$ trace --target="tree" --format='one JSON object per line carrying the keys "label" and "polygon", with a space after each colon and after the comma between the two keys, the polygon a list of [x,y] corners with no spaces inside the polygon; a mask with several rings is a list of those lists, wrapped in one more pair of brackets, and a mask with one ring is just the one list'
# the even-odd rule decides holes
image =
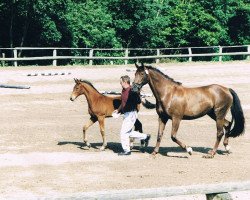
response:
{"label": "tree", "polygon": [[31,41],[30,41],[33,46],[35,42],[37,46],[66,46],[69,44],[68,41],[63,39],[68,37],[67,32],[65,29],[66,20],[65,15],[70,1],[66,0],[38,0],[34,3],[33,7],[34,11],[34,16],[33,25],[31,28],[30,34],[34,36],[33,37]]}
{"label": "tree", "polygon": [[235,15],[228,20],[228,25],[229,33],[231,40],[235,44],[241,45],[242,44],[250,44],[250,4],[247,5],[243,4],[235,10]]}
{"label": "tree", "polygon": [[67,22],[67,28],[71,35],[72,39],[71,46],[76,47],[100,47],[98,48],[120,47],[121,46],[119,42],[115,36],[115,30],[112,26],[112,17],[102,5],[96,1],[92,1],[90,0],[83,3],[77,3],[71,2],[67,10],[67,14],[65,15]]}
{"label": "tree", "polygon": [[96,0],[1,0],[0,5],[0,47],[33,46],[80,47],[137,47],[141,48],[146,47],[169,47],[192,46],[224,45],[245,44],[250,44],[249,32],[250,30],[250,9],[249,0],[216,0],[212,1],[202,0],[104,0],[100,1]]}
{"label": "tree", "polygon": [[162,34],[165,35],[166,39],[169,43],[169,46],[173,47],[186,46],[203,46],[218,45],[221,38],[225,32],[216,19],[211,15],[204,10],[199,4],[195,3],[185,3],[175,4],[173,9],[169,11],[168,15],[169,17],[169,23],[167,27],[163,30]]}
{"label": "tree", "polygon": [[1,46],[13,47],[16,46],[23,46],[25,39],[27,35],[27,32],[30,21],[30,17],[31,7],[33,2],[32,1],[24,0],[14,0],[8,1],[4,0],[0,5],[0,12],[1,10],[0,19],[0,24],[2,28],[0,32],[1,39],[2,38],[3,38]]}

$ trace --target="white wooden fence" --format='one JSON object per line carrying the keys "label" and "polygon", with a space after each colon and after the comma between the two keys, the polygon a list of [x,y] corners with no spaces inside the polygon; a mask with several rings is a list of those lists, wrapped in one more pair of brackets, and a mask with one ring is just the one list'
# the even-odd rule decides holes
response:
{"label": "white wooden fence", "polygon": [[[219,57],[219,61],[222,61],[222,56],[231,56],[246,55],[246,59],[250,59],[250,45],[242,45],[240,46],[220,46],[198,47],[193,47],[171,48],[157,48],[153,49],[139,48],[134,49],[130,48],[113,49],[87,48],[52,48],[54,47],[46,48],[27,47],[5,48],[0,48],[0,60],[3,66],[8,61],[12,61],[14,66],[18,66],[18,61],[30,61],[47,60],[51,60],[53,66],[57,66],[57,60],[88,60],[88,65],[93,65],[93,60],[110,60],[112,65],[113,60],[124,60],[124,64],[128,64],[128,60],[154,59],[156,63],[160,63],[160,59],[173,58],[188,58],[189,61],[192,61],[194,57]],[[34,51],[41,50],[45,51],[52,52],[50,56],[42,56],[24,57],[20,56],[22,51]],[[62,51],[63,50],[87,51],[87,55],[83,56],[82,55],[72,56],[63,55],[63,56],[58,55],[58,51]],[[118,52],[119,54],[123,54],[123,56],[101,56],[95,55],[95,52],[104,52],[102,51],[114,52]],[[186,51],[186,53],[181,53],[165,54],[166,51],[173,51],[175,52]],[[198,52],[202,52],[204,49],[212,51],[212,53],[196,53]],[[143,55],[137,55],[136,52],[144,52]],[[12,51],[8,55],[12,56],[6,56],[6,51]],[[148,55],[147,51],[150,52],[155,52],[151,55]],[[132,50],[134,53],[133,55],[129,55]],[[230,52],[224,50],[226,49],[231,49]],[[240,52],[239,49],[244,49]],[[234,48],[237,51],[233,51]]]}
{"label": "white wooden fence", "polygon": [[[236,192],[245,191],[250,191],[250,181],[246,181],[244,182],[229,182],[213,184],[190,185],[186,186],[167,187],[155,188],[138,189],[116,190],[91,192],[87,192],[79,193],[75,195],[64,196],[62,199],[75,199],[96,200],[105,200],[138,199],[161,198],[174,196],[202,194],[207,200],[213,200],[217,199],[227,200],[231,200],[229,192]],[[239,194],[239,199],[247,199],[245,198],[241,198]]]}

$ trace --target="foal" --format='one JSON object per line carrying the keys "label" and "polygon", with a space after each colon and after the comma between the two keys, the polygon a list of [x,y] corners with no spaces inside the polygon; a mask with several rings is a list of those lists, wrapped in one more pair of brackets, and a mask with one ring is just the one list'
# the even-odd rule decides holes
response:
{"label": "foal", "polygon": [[[119,107],[121,103],[121,97],[120,95],[114,96],[106,96],[98,92],[96,88],[89,82],[85,80],[82,80],[74,79],[76,84],[75,85],[73,89],[73,91],[70,98],[71,101],[74,101],[77,97],[81,95],[85,95],[88,105],[88,111],[90,115],[90,119],[89,120],[83,127],[83,142],[89,147],[91,146],[87,139],[86,134],[86,130],[91,126],[97,121],[99,122],[100,131],[102,136],[103,142],[103,143],[100,149],[101,151],[105,150],[107,144],[106,140],[105,131],[104,121],[106,117],[112,117],[112,115],[113,111]],[[141,122],[137,119],[135,123],[135,130],[142,132],[142,126]],[[139,104],[138,107],[139,109]]]}

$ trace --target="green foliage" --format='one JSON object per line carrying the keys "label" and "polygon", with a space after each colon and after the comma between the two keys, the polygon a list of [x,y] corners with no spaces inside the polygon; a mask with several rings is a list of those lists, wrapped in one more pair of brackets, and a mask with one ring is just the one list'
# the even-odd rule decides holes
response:
{"label": "green foliage", "polygon": [[219,45],[220,39],[223,35],[225,33],[223,29],[216,19],[211,15],[204,10],[200,5],[196,3],[190,4],[183,3],[175,6],[175,8],[169,11],[170,21],[169,25],[165,29],[162,33],[166,37],[166,41],[170,41],[172,42],[168,45],[173,47],[190,46],[204,46]]}
{"label": "green foliage", "polygon": [[249,44],[250,38],[250,4],[246,5],[244,5],[240,7],[235,10],[235,14],[233,17],[232,16],[228,22],[229,34],[234,44]]}
{"label": "green foliage", "polygon": [[112,18],[110,14],[106,11],[105,7],[103,7],[96,1],[88,1],[76,4],[72,2],[70,3],[65,16],[67,21],[67,30],[70,31],[72,38],[72,46],[75,47],[92,47],[90,48],[97,47],[102,48],[115,47],[119,47],[120,45],[115,35],[115,30],[111,27],[112,23]]}
{"label": "green foliage", "polygon": [[135,47],[142,48],[197,46],[224,45],[237,45],[250,43],[250,7],[249,0],[216,0],[212,1],[202,0],[104,0],[100,1],[96,0],[1,0],[0,5],[0,47],[31,46],[81,47],[100,48],[113,48],[126,47],[131,48]]}

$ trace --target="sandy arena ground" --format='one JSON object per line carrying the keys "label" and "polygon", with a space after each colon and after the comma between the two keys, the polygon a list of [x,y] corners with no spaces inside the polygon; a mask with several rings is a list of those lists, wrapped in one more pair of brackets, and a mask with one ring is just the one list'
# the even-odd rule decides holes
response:
{"label": "sandy arena ground", "polygon": [[[164,64],[159,65],[160,69],[171,77],[187,86],[198,86],[216,83],[233,88],[240,97],[246,120],[246,130],[243,136],[230,139],[232,154],[227,155],[221,142],[217,156],[213,159],[205,159],[201,157],[215,144],[216,134],[215,122],[208,117],[204,117],[197,120],[187,121],[182,121],[177,136],[188,145],[192,146],[194,151],[192,157],[179,148],[170,138],[171,120],[167,125],[161,145],[160,152],[154,159],[150,154],[156,142],[158,123],[156,111],[142,108],[139,114],[139,118],[143,124],[144,132],[152,134],[149,146],[145,153],[141,153],[137,148],[133,150],[131,156],[120,157],[116,154],[121,150],[119,135],[122,119],[106,119],[106,131],[108,147],[103,153],[98,150],[102,141],[98,124],[93,125],[87,132],[92,148],[88,149],[82,142],[82,126],[89,118],[85,96],[79,97],[74,103],[69,100],[74,84],[73,78],[78,78],[90,80],[98,90],[121,91],[119,80],[120,76],[127,74],[133,79],[134,71],[129,72],[125,69],[136,69],[133,65],[127,66],[79,67],[34,67],[0,68],[0,84],[25,85],[32,87],[28,90],[0,88],[0,198],[17,198],[60,197],[74,195],[84,192],[142,188],[149,188],[230,182],[250,180],[250,136],[249,132],[250,104],[250,61],[243,62],[217,63],[186,63]],[[48,76],[41,76],[41,73],[62,73],[66,75]],[[149,87],[145,86],[142,92],[151,93]],[[154,103],[154,96],[147,99]],[[38,73],[38,76],[28,76],[26,75]]]}

